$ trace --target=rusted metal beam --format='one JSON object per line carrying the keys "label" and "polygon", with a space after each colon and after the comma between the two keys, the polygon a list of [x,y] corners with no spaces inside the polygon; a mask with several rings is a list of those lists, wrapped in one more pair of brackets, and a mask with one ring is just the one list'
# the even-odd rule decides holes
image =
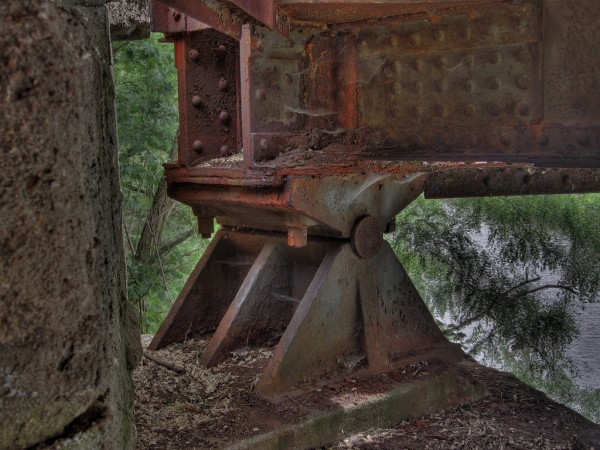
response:
{"label": "rusted metal beam", "polygon": [[528,168],[506,168],[479,168],[451,169],[440,171],[434,171],[428,174],[425,186],[425,197],[430,198],[445,198],[468,197],[526,195],[555,194],[568,194],[600,192],[600,169],[572,169]]}

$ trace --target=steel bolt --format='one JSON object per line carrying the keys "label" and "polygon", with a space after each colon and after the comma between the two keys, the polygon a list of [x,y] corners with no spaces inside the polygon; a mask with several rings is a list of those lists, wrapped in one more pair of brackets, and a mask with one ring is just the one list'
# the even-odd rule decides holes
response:
{"label": "steel bolt", "polygon": [[203,105],[203,102],[200,96],[198,95],[194,95],[192,98],[191,102],[194,107],[199,108]]}
{"label": "steel bolt", "polygon": [[266,138],[262,138],[259,143],[259,146],[261,150],[265,151],[269,150],[270,146],[269,140]]}
{"label": "steel bolt", "polygon": [[200,54],[197,50],[193,49],[191,51],[190,49],[189,55],[188,53],[190,59],[196,62],[198,62],[200,58]]}
{"label": "steel bolt", "polygon": [[549,138],[548,134],[544,133],[543,133],[539,136],[538,141],[539,145],[544,146],[546,146],[549,142]]}
{"label": "steel bolt", "polygon": [[424,64],[422,60],[418,59],[416,59],[413,64],[414,70],[416,70],[418,72],[422,72]]}
{"label": "steel bolt", "polygon": [[475,89],[476,85],[474,81],[472,80],[468,80],[465,84],[465,88],[466,92],[471,93],[473,93]]}
{"label": "steel bolt", "polygon": [[500,142],[505,146],[509,146],[511,142],[511,136],[507,133],[503,133],[500,137]]}
{"label": "steel bolt", "polygon": [[502,82],[500,78],[496,77],[493,77],[490,84],[491,89],[496,90],[500,89],[502,85]]}
{"label": "steel bolt", "polygon": [[383,241],[383,236],[382,229],[377,219],[372,216],[365,216],[356,220],[351,233],[351,245],[356,255],[362,259],[370,259],[378,254]]}
{"label": "steel bolt", "polygon": [[299,226],[297,227],[288,227],[288,246],[296,248],[301,248],[307,245],[307,226]]}
{"label": "steel bolt", "polygon": [[445,31],[440,29],[435,32],[435,37],[438,42],[443,42],[445,39]]}
{"label": "steel bolt", "polygon": [[225,144],[223,145],[222,145],[219,151],[220,153],[223,157],[228,156],[231,154],[231,150],[229,146]]}
{"label": "steel bolt", "polygon": [[219,121],[223,124],[225,125],[229,123],[230,119],[230,116],[228,112],[224,110],[220,112],[219,117]]}
{"label": "steel bolt", "polygon": [[256,89],[255,94],[255,98],[257,101],[261,101],[265,99],[266,97],[265,91],[259,88],[260,89]]}
{"label": "steel bolt", "polygon": [[439,68],[444,69],[448,66],[448,61],[446,57],[440,57],[438,60],[438,64]]}
{"label": "steel bolt", "polygon": [[195,140],[192,144],[192,149],[197,153],[202,153],[203,149],[203,142],[199,140]]}

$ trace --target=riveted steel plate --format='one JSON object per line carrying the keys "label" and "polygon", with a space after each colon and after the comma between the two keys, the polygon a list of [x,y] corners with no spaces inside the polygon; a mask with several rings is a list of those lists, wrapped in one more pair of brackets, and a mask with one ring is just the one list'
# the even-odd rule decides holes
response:
{"label": "riveted steel plate", "polygon": [[178,64],[181,125],[179,163],[190,164],[216,157],[228,156],[239,151],[241,147],[241,140],[238,135],[239,131],[238,99],[239,83],[239,47],[233,39],[212,30],[205,30],[178,39],[177,64]]}

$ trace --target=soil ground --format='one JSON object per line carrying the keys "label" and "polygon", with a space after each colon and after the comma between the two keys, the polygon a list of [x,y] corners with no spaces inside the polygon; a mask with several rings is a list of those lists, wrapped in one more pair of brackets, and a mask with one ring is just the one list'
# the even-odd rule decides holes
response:
{"label": "soil ground", "polygon": [[[193,339],[149,354],[175,366],[170,369],[146,357],[134,373],[136,392],[135,409],[139,449],[192,449],[219,448],[244,438],[301,422],[305,419],[340,407],[340,401],[345,405],[356,403],[367,396],[388,391],[401,382],[417,380],[443,369],[443,363],[413,364],[384,375],[365,378],[358,378],[349,373],[321,379],[317,385],[306,386],[296,395],[286,396],[282,402],[273,404],[258,397],[253,391],[261,370],[272,353],[268,348],[245,348],[233,352],[231,358],[217,367],[209,369],[199,366],[198,359],[206,344],[206,339]],[[475,364],[467,364],[468,376],[485,388],[488,393],[486,397],[472,404],[404,422],[391,429],[373,429],[344,439],[332,448],[387,449],[593,449],[600,450],[600,428],[573,411],[548,399],[545,395],[527,386],[511,375]],[[143,336],[144,348],[152,336]]]}

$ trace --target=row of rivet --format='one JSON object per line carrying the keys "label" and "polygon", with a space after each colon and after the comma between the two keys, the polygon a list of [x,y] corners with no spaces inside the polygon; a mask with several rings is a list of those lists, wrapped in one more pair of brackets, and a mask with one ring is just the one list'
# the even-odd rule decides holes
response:
{"label": "row of rivet", "polygon": [[[480,142],[480,139],[474,133],[469,133],[462,137],[464,143],[471,147],[478,145],[493,145],[493,142],[490,142],[488,135],[483,139],[487,142]],[[587,147],[591,145],[592,141],[590,134],[584,131],[579,133],[578,133],[575,140],[582,147]],[[511,146],[513,139],[511,133],[506,132],[500,134],[497,141],[506,147]],[[534,139],[539,146],[544,147],[550,143],[550,137],[548,133],[543,132]],[[413,135],[409,137],[407,142],[412,145],[425,146],[426,144],[424,139],[419,135]],[[436,139],[438,144],[446,145],[455,140],[441,134],[438,134]]]}
{"label": "row of rivet", "polygon": [[[227,126],[231,119],[230,115],[226,110],[222,110],[219,114],[218,119],[223,126]],[[201,57],[200,53],[195,49],[191,49],[188,54],[189,58],[196,63],[200,63]],[[204,143],[200,140],[195,140],[192,144],[192,148],[196,153],[201,154],[204,148]],[[191,100],[193,106],[198,109],[202,108],[204,103],[202,99],[199,95],[194,95]],[[220,78],[218,85],[218,90],[221,92],[226,92],[229,87],[229,82],[224,78]],[[223,58],[227,52],[226,46],[221,44],[216,47],[215,51],[219,58]],[[231,148],[227,145],[223,145],[220,149],[220,154],[223,156],[227,156],[231,154]]]}

